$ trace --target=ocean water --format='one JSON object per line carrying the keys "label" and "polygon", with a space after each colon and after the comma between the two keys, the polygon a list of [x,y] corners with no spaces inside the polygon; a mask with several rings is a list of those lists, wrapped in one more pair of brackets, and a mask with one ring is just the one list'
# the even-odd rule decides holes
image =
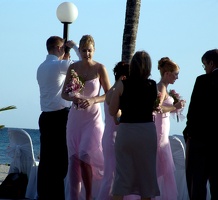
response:
{"label": "ocean water", "polygon": [[[7,128],[0,129],[0,164],[10,164],[11,160],[11,159],[6,153],[7,146],[9,145],[9,141],[8,132],[7,133],[8,128],[6,127]],[[27,129],[23,128],[30,136],[32,140],[34,155],[37,160],[38,154],[39,156],[40,144],[40,133],[38,129]]]}

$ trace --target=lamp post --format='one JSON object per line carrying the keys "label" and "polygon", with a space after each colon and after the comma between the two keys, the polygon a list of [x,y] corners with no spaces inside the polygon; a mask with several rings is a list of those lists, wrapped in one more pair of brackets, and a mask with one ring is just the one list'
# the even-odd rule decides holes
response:
{"label": "lamp post", "polygon": [[[73,3],[69,2],[64,2],[59,5],[56,12],[57,18],[64,24],[63,35],[64,40],[65,38],[65,43],[68,39],[68,36],[69,24],[73,23],[77,18],[78,16],[78,10],[76,6]],[[65,52],[69,52],[70,49],[69,48],[65,48]]]}

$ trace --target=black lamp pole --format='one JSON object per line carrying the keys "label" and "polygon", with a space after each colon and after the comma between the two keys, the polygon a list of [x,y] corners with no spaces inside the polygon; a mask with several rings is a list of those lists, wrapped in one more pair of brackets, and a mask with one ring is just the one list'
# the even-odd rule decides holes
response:
{"label": "black lamp pole", "polygon": [[[69,26],[70,23],[68,22],[61,22],[64,24],[63,37],[65,40],[65,44],[68,40]],[[65,53],[69,53],[70,52],[70,48],[69,47],[65,47]]]}
{"label": "black lamp pole", "polygon": [[69,31],[68,33],[69,25],[71,23],[67,22],[63,22],[64,26],[63,34],[63,38],[64,38],[66,42],[68,39],[68,35]]}

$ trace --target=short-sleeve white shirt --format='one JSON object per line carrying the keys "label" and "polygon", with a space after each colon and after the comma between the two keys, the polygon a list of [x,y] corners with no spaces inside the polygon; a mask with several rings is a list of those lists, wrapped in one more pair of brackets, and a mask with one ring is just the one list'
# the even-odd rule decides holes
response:
{"label": "short-sleeve white shirt", "polygon": [[68,68],[71,63],[72,65],[72,61],[68,60],[59,60],[57,56],[48,54],[45,61],[38,67],[37,72],[37,79],[39,87],[40,93],[40,101],[41,111],[47,112],[60,110],[66,107],[70,107],[72,102],[64,100],[61,96],[63,86]]}

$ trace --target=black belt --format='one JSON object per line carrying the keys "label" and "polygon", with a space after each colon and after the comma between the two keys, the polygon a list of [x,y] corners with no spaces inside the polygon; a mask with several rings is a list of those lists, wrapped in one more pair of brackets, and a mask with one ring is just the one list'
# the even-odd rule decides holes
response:
{"label": "black belt", "polygon": [[43,111],[43,113],[55,113],[59,112],[68,111],[70,110],[70,107],[66,107],[60,110],[52,111]]}

